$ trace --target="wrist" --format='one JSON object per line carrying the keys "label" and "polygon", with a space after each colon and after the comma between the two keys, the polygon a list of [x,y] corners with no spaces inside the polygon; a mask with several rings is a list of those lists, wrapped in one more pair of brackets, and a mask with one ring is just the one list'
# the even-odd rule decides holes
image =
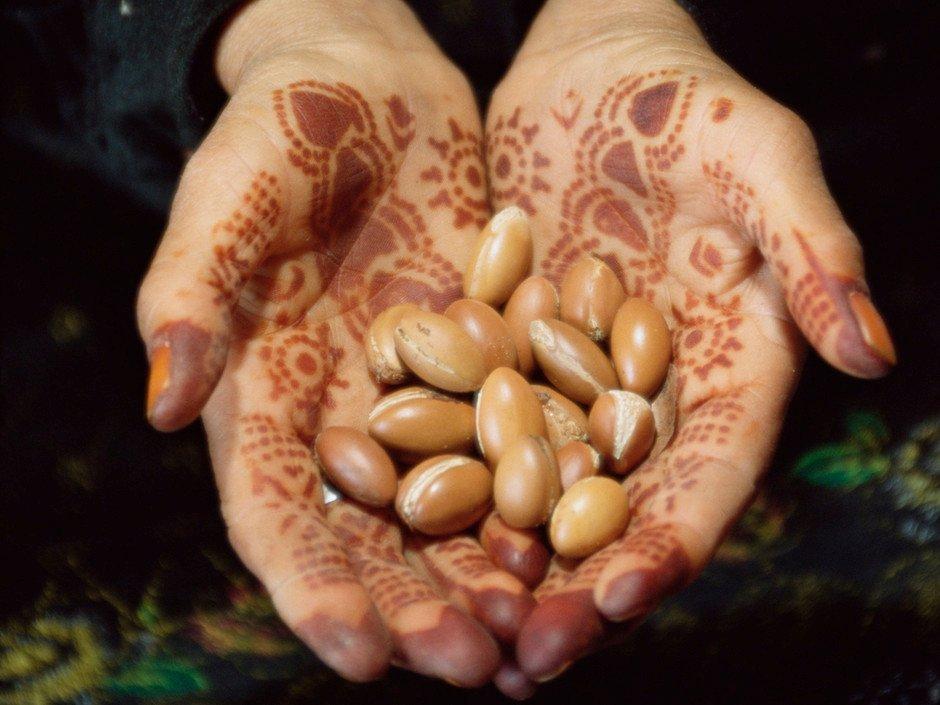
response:
{"label": "wrist", "polygon": [[277,56],[311,52],[332,53],[342,56],[344,60],[355,61],[358,47],[366,48],[367,55],[377,50],[440,53],[409,8],[399,0],[250,0],[235,14],[224,29],[216,46],[215,67],[220,83],[231,94],[240,82],[257,67]]}

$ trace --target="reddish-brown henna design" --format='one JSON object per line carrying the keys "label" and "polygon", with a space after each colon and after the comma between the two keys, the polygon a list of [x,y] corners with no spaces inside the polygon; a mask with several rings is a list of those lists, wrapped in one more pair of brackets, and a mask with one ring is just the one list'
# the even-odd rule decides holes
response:
{"label": "reddish-brown henna design", "polygon": [[713,111],[712,112],[711,118],[713,122],[718,123],[722,122],[727,119],[730,115],[734,106],[733,102],[729,98],[721,97],[712,102]]}
{"label": "reddish-brown henna design", "polygon": [[551,108],[550,111],[553,117],[566,132],[570,131],[578,119],[584,101],[579,92],[573,89],[569,89],[565,94],[563,104],[556,108]]}
{"label": "reddish-brown henna design", "polygon": [[521,108],[517,108],[509,117],[499,117],[488,133],[486,141],[486,159],[489,166],[491,199],[498,203],[515,203],[530,215],[536,213],[535,198],[551,193],[551,187],[538,172],[551,164],[548,157],[532,147],[533,141],[539,130],[539,125],[535,123],[526,125],[521,122]]}
{"label": "reddish-brown henna design", "polygon": [[[448,123],[450,130],[450,139],[429,138],[429,144],[440,158],[440,163],[430,167],[421,173],[421,180],[441,185],[439,190],[427,203],[432,208],[447,208],[453,212],[453,226],[457,230],[472,224],[478,229],[483,227],[488,219],[489,207],[480,190],[484,185],[485,175],[482,170],[483,155],[481,142],[477,135],[461,128],[455,120],[450,119]],[[464,183],[469,184],[471,189],[465,188]]]}

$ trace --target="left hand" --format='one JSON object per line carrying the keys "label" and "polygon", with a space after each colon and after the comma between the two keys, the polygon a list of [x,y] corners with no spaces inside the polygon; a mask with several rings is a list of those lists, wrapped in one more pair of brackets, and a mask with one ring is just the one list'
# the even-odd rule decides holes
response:
{"label": "left hand", "polygon": [[536,681],[548,679],[611,636],[616,622],[622,631],[649,614],[665,596],[687,584],[704,567],[728,529],[746,507],[774,447],[801,364],[803,336],[832,366],[865,379],[884,375],[895,362],[891,339],[868,295],[859,245],[825,186],[811,132],[797,116],[760,93],[713,55],[689,17],[670,1],[637,0],[619,11],[595,0],[549,0],[510,71],[495,93],[488,112],[486,154],[494,209],[516,203],[531,215],[536,241],[536,270],[556,282],[583,251],[600,255],[618,271],[630,295],[644,297],[661,310],[672,330],[678,389],[676,436],[663,453],[644,464],[625,480],[632,507],[632,522],[620,540],[576,566],[556,560],[536,594],[540,602],[522,627],[516,656],[525,675]]}

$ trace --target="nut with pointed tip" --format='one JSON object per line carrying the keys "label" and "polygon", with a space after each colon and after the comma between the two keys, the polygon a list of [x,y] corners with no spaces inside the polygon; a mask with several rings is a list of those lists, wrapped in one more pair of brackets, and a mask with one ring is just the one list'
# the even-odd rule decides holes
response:
{"label": "nut with pointed tip", "polygon": [[332,484],[346,496],[369,506],[380,507],[389,505],[395,499],[397,488],[397,475],[394,465],[385,451],[369,436],[353,428],[337,426],[325,429],[317,437],[314,444],[316,460]]}
{"label": "nut with pointed tip", "polygon": [[562,490],[554,452],[546,440],[539,436],[526,436],[516,440],[502,455],[494,475],[494,501],[498,513],[509,526],[516,528],[531,528],[547,522],[559,498]]}
{"label": "nut with pointed tip", "polygon": [[525,213],[517,206],[511,206],[496,213],[483,229],[477,239],[463,280],[465,297],[482,301],[492,306],[498,306],[504,303],[518,284],[526,275],[531,265],[533,246],[528,219]]}
{"label": "nut with pointed tip", "polygon": [[592,407],[589,417],[589,433],[592,445],[607,458],[610,467],[614,472],[625,474],[646,456],[651,448],[655,439],[655,423],[650,404],[640,395],[628,391],[614,390],[600,395]]}
{"label": "nut with pointed tip", "polygon": [[546,436],[545,420],[540,403],[528,382],[515,370],[503,367],[492,371],[481,387],[476,400],[476,435],[481,453],[491,467],[495,467],[508,447],[519,438],[532,435]]}
{"label": "nut with pointed tip", "polygon": [[614,319],[610,342],[612,359],[622,388],[649,398],[658,390],[665,378],[672,355],[672,338],[668,327],[663,317],[657,309],[643,299],[633,297],[626,300],[619,309]]}
{"label": "nut with pointed tip", "polygon": [[516,346],[518,358],[518,368],[523,375],[530,376],[535,367],[535,363],[529,338],[529,327],[532,321],[540,319],[557,319],[559,315],[559,295],[553,284],[546,277],[536,276],[529,276],[514,291],[505,306],[503,312],[503,317],[509,328]]}
{"label": "nut with pointed tip", "polygon": [[470,457],[458,455],[444,455],[431,458],[419,464],[407,473],[400,483],[395,503],[397,513],[403,522],[412,529],[430,535],[446,535],[461,531],[469,527],[482,517],[489,507],[492,499],[492,475],[483,463]]}
{"label": "nut with pointed tip", "polygon": [[613,270],[602,260],[592,255],[585,255],[569,269],[562,281],[560,289],[560,315],[562,320],[574,326],[594,341],[604,340],[611,332],[615,315],[626,297],[626,293]]}
{"label": "nut with pointed tip", "polygon": [[564,493],[556,506],[551,518],[549,532],[551,543],[557,553],[564,558],[585,558],[621,537],[629,522],[630,513],[627,493],[618,482],[608,477],[597,476],[583,479],[575,483]]}
{"label": "nut with pointed tip", "polygon": [[490,372],[498,367],[516,368],[518,364],[516,346],[509,329],[506,323],[497,311],[487,304],[473,299],[458,299],[449,305],[443,315],[458,324],[476,344],[483,356],[487,372]]}
{"label": "nut with pointed tip", "polygon": [[432,386],[451,392],[469,392],[478,389],[486,377],[486,370],[483,357],[471,338],[453,321],[439,314],[421,310],[406,312],[395,329],[396,350],[404,363],[417,376]]}
{"label": "nut with pointed tip", "polygon": [[587,477],[593,477],[599,473],[603,464],[603,458],[597,450],[587,443],[574,439],[556,451],[556,457],[559,469],[559,477],[564,491],[576,482]]}
{"label": "nut with pointed tip", "polygon": [[561,321],[539,319],[530,324],[529,336],[536,360],[548,379],[562,394],[579,403],[590,404],[602,393],[617,386],[617,377],[610,362],[602,350],[586,336],[571,325]]}
{"label": "nut with pointed tip", "polygon": [[396,349],[394,331],[401,319],[406,313],[418,310],[417,305],[405,303],[393,306],[383,311],[375,317],[368,329],[363,342],[367,365],[370,373],[376,381],[388,384],[399,384],[406,379],[408,372]]}
{"label": "nut with pointed tip", "polygon": [[556,450],[572,440],[588,441],[588,417],[582,408],[553,388],[544,385],[532,384],[532,388],[541,403],[545,419],[548,439],[552,447]]}
{"label": "nut with pointed tip", "polygon": [[475,411],[471,405],[435,390],[423,387],[411,386],[396,391],[379,399],[368,416],[368,433],[387,449],[404,459],[416,459],[443,454],[469,452],[473,447],[475,436]]}

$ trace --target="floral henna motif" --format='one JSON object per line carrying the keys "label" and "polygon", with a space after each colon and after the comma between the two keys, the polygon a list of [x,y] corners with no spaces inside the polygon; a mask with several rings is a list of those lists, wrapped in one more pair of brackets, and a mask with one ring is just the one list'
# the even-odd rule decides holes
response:
{"label": "floral henna motif", "polygon": [[[450,139],[429,138],[428,142],[440,158],[442,164],[432,166],[421,172],[422,181],[440,185],[439,190],[427,201],[430,208],[447,208],[453,211],[453,228],[460,229],[472,224],[478,229],[484,226],[488,218],[489,208],[483,189],[485,178],[481,168],[483,161],[482,147],[479,139],[474,133],[464,130],[453,118],[448,123],[450,130]],[[467,189],[465,183],[472,188]]]}
{"label": "floral henna motif", "polygon": [[501,116],[488,132],[486,142],[486,158],[490,168],[490,195],[494,202],[504,204],[514,203],[530,215],[534,215],[536,211],[534,200],[538,195],[551,193],[551,187],[538,172],[551,164],[550,159],[531,145],[540,128],[537,123],[526,125],[521,122],[521,108],[517,108],[508,118]]}

